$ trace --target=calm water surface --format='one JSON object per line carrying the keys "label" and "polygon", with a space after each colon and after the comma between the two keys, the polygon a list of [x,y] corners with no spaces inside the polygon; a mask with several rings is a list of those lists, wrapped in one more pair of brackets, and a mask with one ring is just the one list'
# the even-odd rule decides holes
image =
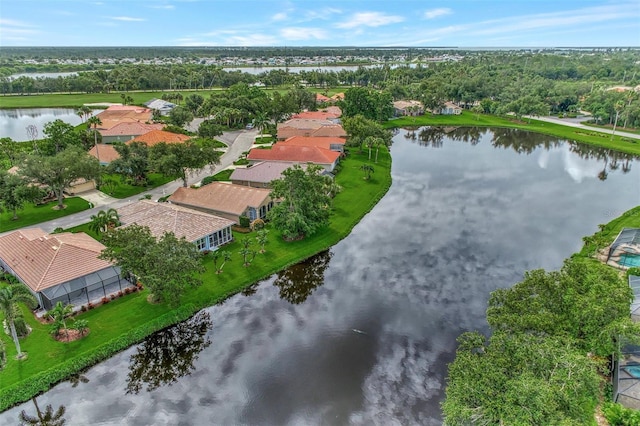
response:
{"label": "calm water surface", "polygon": [[76,110],[71,108],[27,108],[23,109],[0,109],[0,137],[9,137],[16,141],[26,141],[30,140],[26,127],[30,125],[36,125],[38,132],[38,138],[44,138],[43,128],[46,123],[59,119],[65,122],[75,126],[83,122],[81,118],[76,114]]}
{"label": "calm water surface", "polygon": [[[85,372],[82,381],[64,382],[38,398],[39,407],[65,405],[67,425],[236,425],[439,425],[448,364],[453,359],[458,335],[467,330],[486,330],[484,315],[490,291],[517,283],[527,269],[558,268],[566,257],[580,248],[581,238],[634,205],[640,204],[640,164],[630,158],[573,146],[541,136],[514,131],[446,128],[399,132],[393,146],[393,186],[379,204],[355,227],[351,235],[328,251],[262,282],[220,306],[209,308],[185,324],[169,329]],[[0,415],[0,425],[15,424],[20,410],[35,414],[34,403],[28,402]]]}

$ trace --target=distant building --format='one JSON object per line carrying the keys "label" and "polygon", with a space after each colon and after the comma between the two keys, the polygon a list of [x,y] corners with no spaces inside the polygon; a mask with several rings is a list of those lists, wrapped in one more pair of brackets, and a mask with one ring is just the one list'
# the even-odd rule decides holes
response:
{"label": "distant building", "polygon": [[303,164],[310,163],[318,165],[322,167],[328,172],[332,172],[335,168],[342,153],[322,148],[306,146],[288,145],[285,143],[277,143],[270,149],[252,149],[247,156],[248,161],[253,164],[264,161],[292,163]]}
{"label": "distant building", "polygon": [[233,184],[253,187],[258,188],[269,188],[271,181],[282,178],[282,172],[292,167],[296,163],[282,162],[274,162],[267,161],[256,163],[246,168],[235,168],[231,175],[230,179]]}
{"label": "distant building", "polygon": [[346,138],[334,137],[316,137],[294,136],[283,141],[276,143],[278,144],[284,144],[288,145],[317,147],[333,151],[344,152],[344,147],[346,143]]}
{"label": "distant building", "polygon": [[414,100],[401,100],[393,102],[395,116],[416,116],[424,114],[424,108],[422,103],[418,101]]}
{"label": "distant building", "polygon": [[165,126],[162,124],[147,124],[139,122],[122,122],[106,130],[99,130],[102,136],[102,144],[118,142],[126,142],[153,130],[160,130]]}
{"label": "distant building", "polygon": [[160,99],[155,98],[143,104],[152,110],[156,110],[163,116],[168,115],[177,105],[173,103]]}
{"label": "distant building", "polygon": [[432,110],[434,114],[449,115],[459,115],[462,113],[462,109],[458,106],[451,102],[446,102],[443,107]]}
{"label": "distant building", "polygon": [[278,140],[284,140],[294,136],[319,137],[346,137],[347,135],[342,126],[332,121],[325,119],[307,119],[295,118],[282,123],[279,123],[277,127],[277,136]]}

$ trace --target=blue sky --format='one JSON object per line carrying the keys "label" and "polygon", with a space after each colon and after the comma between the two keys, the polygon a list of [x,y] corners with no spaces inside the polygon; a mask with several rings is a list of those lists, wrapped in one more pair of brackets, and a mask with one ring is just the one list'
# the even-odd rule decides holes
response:
{"label": "blue sky", "polygon": [[0,46],[306,46],[420,46],[499,47],[610,46],[640,46],[640,0],[553,0],[451,0],[447,1],[411,0],[272,1],[216,0],[0,0]]}

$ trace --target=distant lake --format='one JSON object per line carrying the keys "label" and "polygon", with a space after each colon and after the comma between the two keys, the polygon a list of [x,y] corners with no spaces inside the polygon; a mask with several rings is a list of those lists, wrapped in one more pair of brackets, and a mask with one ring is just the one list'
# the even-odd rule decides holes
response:
{"label": "distant lake", "polygon": [[30,125],[35,125],[38,130],[37,138],[43,138],[43,128],[46,123],[59,119],[74,126],[78,125],[82,122],[81,118],[76,114],[76,110],[72,108],[25,108],[23,109],[0,109],[0,137],[9,137],[16,141],[28,141],[29,137],[26,128]]}

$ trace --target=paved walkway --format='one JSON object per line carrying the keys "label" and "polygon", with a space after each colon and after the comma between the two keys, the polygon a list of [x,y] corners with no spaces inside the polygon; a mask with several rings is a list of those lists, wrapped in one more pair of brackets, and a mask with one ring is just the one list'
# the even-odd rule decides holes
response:
{"label": "paved walkway", "polygon": [[[578,128],[594,132],[597,132],[609,134],[613,134],[613,129],[608,129],[588,126],[583,124],[575,119],[564,119],[555,117],[543,116],[525,116],[523,117],[535,120],[558,124],[570,127]],[[629,133],[616,130],[615,135],[628,138],[640,140],[640,134]],[[590,118],[588,116],[585,120]]]}
{"label": "paved walkway", "polygon": [[[90,209],[57,219],[37,224],[30,227],[38,227],[49,233],[59,227],[64,229],[90,222],[90,217],[99,211],[111,208],[117,208],[138,200],[148,195],[154,200],[173,193],[178,188],[182,186],[182,180],[180,179],[139,194],[123,199],[116,199],[96,190],[77,195],[92,203],[94,207]],[[249,150],[258,131],[254,130],[244,130],[231,132],[223,134],[220,139],[229,144],[229,149],[220,157],[220,163],[211,168],[205,168],[202,172],[189,175],[189,185],[197,183],[206,177],[232,166],[242,153]]]}

